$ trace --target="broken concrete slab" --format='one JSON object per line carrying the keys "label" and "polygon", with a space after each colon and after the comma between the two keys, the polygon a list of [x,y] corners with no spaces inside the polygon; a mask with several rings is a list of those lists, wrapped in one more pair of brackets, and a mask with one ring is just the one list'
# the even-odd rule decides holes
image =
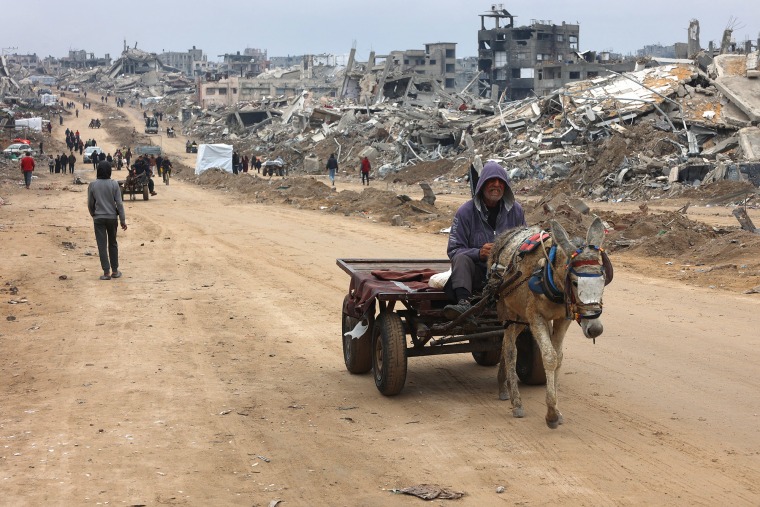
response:
{"label": "broken concrete slab", "polygon": [[431,187],[429,183],[425,182],[420,182],[419,184],[425,194],[421,200],[429,205],[434,206],[436,198],[435,194]]}
{"label": "broken concrete slab", "polygon": [[741,146],[745,159],[752,161],[760,160],[760,127],[747,127],[739,130],[739,145]]}
{"label": "broken concrete slab", "polygon": [[745,113],[752,122],[760,122],[760,81],[748,79],[742,76],[725,76],[716,79],[715,84],[719,91]]}

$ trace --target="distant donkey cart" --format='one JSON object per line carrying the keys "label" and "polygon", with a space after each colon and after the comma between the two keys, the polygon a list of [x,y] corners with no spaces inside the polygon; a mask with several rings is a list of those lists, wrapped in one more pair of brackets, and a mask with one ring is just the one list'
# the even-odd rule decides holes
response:
{"label": "distant donkey cart", "polygon": [[137,195],[142,195],[143,200],[149,200],[149,175],[145,172],[139,175],[134,173],[134,169],[131,168],[126,179],[118,182],[123,200],[127,194],[130,200],[135,200]]}

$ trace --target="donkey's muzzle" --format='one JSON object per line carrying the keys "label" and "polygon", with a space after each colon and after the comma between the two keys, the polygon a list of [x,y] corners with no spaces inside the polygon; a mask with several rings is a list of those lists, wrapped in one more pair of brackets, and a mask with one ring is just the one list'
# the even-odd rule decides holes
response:
{"label": "donkey's muzzle", "polygon": [[602,334],[603,330],[603,325],[600,319],[596,318],[591,319],[581,318],[580,325],[586,338],[594,339]]}

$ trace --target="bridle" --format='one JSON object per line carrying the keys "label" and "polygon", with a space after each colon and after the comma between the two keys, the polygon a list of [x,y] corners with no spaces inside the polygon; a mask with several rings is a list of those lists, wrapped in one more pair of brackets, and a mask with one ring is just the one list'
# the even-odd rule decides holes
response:
{"label": "bridle", "polygon": [[[540,235],[540,247],[546,259],[543,278],[544,284],[544,295],[556,304],[565,304],[567,318],[579,323],[583,319],[596,319],[601,316],[603,308],[601,297],[604,287],[612,281],[613,275],[612,265],[604,249],[596,245],[583,245],[578,247],[569,255],[565,264],[566,272],[564,279],[564,287],[558,287],[554,280],[554,264],[558,247],[554,238],[550,247],[544,242],[544,237]],[[493,285],[492,297],[506,297],[531,278],[531,274],[516,283],[523,273],[516,269],[518,254],[516,249],[508,265],[496,270],[498,282]],[[505,241],[498,252],[496,258],[500,257],[503,250],[509,242]],[[597,253],[592,259],[583,253],[588,251]],[[510,279],[505,279],[505,274],[514,272]]]}
{"label": "bridle", "polygon": [[[575,250],[568,258],[566,264],[567,269],[564,292],[568,318],[580,323],[581,319],[595,319],[601,316],[603,309],[603,305],[601,297],[604,286],[610,283],[612,279],[612,266],[603,248],[596,245],[583,245]],[[578,257],[589,250],[597,253],[595,257],[579,259]]]}

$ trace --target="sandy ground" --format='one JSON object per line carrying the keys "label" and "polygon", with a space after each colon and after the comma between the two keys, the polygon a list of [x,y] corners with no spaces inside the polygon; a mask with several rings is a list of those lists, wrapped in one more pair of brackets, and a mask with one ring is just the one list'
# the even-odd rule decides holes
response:
{"label": "sandy ground", "polygon": [[[157,183],[158,197],[125,203],[129,230],[118,234],[124,278],[102,282],[91,220],[86,211],[86,187],[44,170],[29,191],[7,185],[1,189],[7,205],[0,207],[0,347],[0,503],[7,505],[217,505],[266,506],[279,499],[282,505],[421,505],[423,501],[391,490],[431,483],[466,493],[460,501],[435,500],[434,505],[760,505],[760,392],[757,317],[760,307],[758,296],[705,289],[643,275],[629,263],[620,263],[605,295],[604,334],[592,345],[574,324],[567,335],[559,398],[566,422],[556,431],[544,426],[544,388],[522,386],[526,418],[512,419],[508,402],[499,402],[495,368],[478,367],[469,355],[411,358],[406,386],[400,395],[388,399],[377,392],[371,376],[347,373],[341,351],[340,306],[350,280],[334,263],[338,257],[444,257],[446,237],[313,211],[240,202],[235,196],[174,180],[169,187]],[[164,142],[164,148],[184,157],[184,138]],[[90,112],[65,125],[86,133]],[[95,177],[88,165],[76,170],[85,181]],[[99,144],[109,146],[106,129],[100,129]]]}

